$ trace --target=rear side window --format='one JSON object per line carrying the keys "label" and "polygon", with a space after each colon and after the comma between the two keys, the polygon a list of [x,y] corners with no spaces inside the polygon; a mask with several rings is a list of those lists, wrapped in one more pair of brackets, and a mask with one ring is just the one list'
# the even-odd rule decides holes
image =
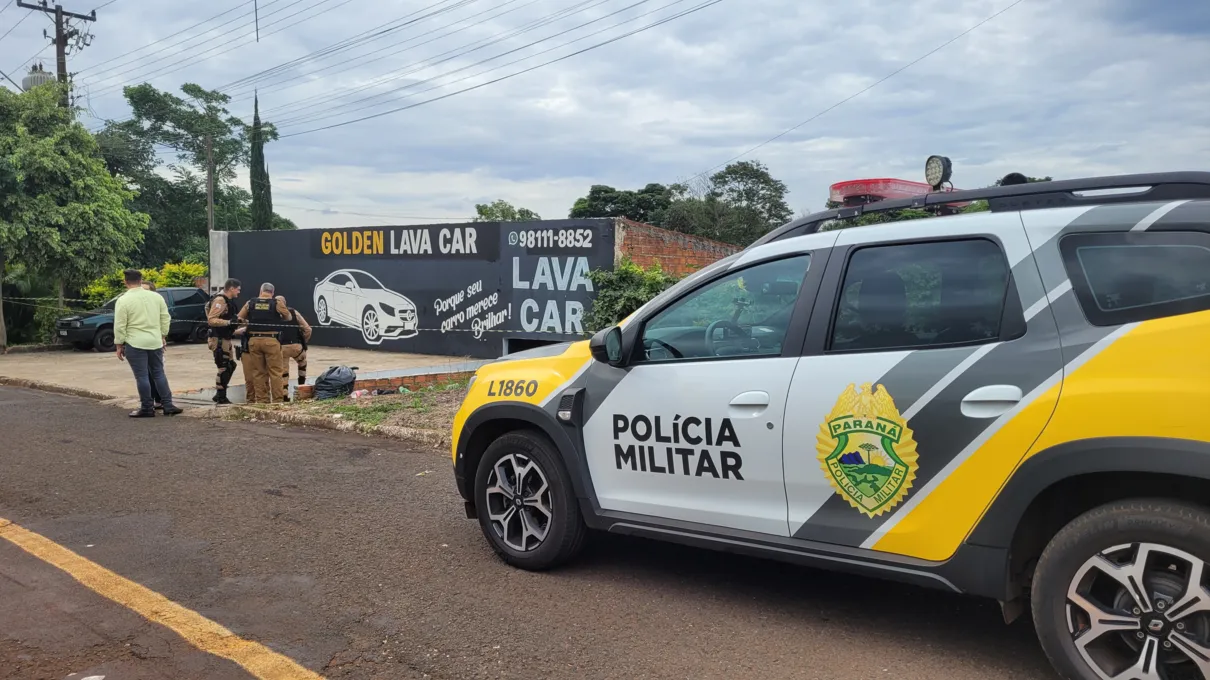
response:
{"label": "rear side window", "polygon": [[[854,252],[848,263],[835,315],[829,351],[838,352],[861,352],[953,346],[994,342],[1018,333],[1024,325],[1020,305],[1011,286],[1009,266],[999,245],[986,238],[864,247]],[[1017,304],[1006,306],[1006,300],[1015,300]]]}
{"label": "rear side window", "polygon": [[1108,233],[1072,234],[1063,238],[1060,247],[1070,281],[1085,315],[1092,325],[1110,326],[1210,309],[1210,234],[1199,232],[1115,232]]}
{"label": "rear side window", "polygon": [[173,297],[177,305],[198,304],[204,304],[207,300],[205,294],[199,290],[177,290],[173,292]]}

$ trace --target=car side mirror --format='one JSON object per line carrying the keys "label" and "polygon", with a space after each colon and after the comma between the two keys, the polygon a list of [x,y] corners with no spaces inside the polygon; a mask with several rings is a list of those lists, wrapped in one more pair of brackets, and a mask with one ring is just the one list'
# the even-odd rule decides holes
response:
{"label": "car side mirror", "polygon": [[622,346],[622,336],[621,329],[617,326],[612,326],[596,333],[590,340],[590,352],[595,360],[617,367],[623,365]]}
{"label": "car side mirror", "polygon": [[354,288],[353,283],[347,281],[345,285],[344,283],[344,288],[351,291]]}

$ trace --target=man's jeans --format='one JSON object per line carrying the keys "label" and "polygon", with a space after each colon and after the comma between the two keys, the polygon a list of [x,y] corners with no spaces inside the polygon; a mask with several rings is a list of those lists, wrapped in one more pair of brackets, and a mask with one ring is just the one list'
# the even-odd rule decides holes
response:
{"label": "man's jeans", "polygon": [[162,404],[166,409],[174,407],[171,393],[164,369],[163,349],[155,350],[144,350],[127,345],[125,351],[125,355],[135,377],[143,411],[150,412],[154,409],[154,403],[152,389],[153,382]]}

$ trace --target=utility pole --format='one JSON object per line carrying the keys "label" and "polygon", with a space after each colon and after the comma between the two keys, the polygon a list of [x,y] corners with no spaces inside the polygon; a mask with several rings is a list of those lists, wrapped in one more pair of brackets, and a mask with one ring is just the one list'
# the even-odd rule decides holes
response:
{"label": "utility pole", "polygon": [[214,230],[214,169],[212,149],[212,136],[208,134],[206,140],[207,162],[207,205],[208,227],[208,234]]}
{"label": "utility pole", "polygon": [[[70,12],[63,9],[62,5],[56,4],[53,8],[49,6],[47,0],[43,0],[38,4],[27,3],[17,0],[17,7],[34,10],[54,15],[55,27],[55,39],[57,62],[57,75],[60,83],[67,84],[68,80],[67,61],[68,40],[80,39],[79,47],[85,46],[91,43],[91,34],[81,34],[79,30],[69,26],[67,19],[96,22],[96,13],[95,9],[87,15]],[[65,108],[68,104],[68,96],[65,91],[62,102]]]}

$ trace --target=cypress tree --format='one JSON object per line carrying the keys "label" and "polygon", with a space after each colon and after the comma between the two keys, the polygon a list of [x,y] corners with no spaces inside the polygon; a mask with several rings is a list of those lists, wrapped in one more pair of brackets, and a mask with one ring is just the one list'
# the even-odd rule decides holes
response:
{"label": "cypress tree", "polygon": [[251,207],[252,230],[268,230],[272,228],[273,212],[271,200],[271,192],[264,154],[264,139],[259,111],[258,97],[254,97],[254,116],[251,134],[251,158],[250,177],[252,202]]}

